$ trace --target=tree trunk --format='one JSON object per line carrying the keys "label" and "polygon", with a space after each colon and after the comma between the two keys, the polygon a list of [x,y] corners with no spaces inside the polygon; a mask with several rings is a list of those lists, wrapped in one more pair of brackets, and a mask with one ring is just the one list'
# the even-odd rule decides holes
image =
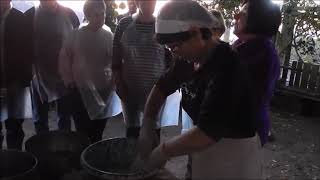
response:
{"label": "tree trunk", "polygon": [[[285,0],[282,9],[283,13],[283,17],[281,33],[277,35],[277,48],[279,53],[280,61],[281,65],[288,66],[289,66],[290,62],[291,50],[292,46],[293,36],[295,24],[296,23],[295,19],[297,15],[297,3],[292,1]],[[282,74],[281,83],[285,83],[287,79],[287,76],[288,72],[287,68],[284,68]]]}
{"label": "tree trunk", "polygon": [[283,7],[283,11],[284,15],[283,18],[281,34],[278,37],[277,41],[277,45],[280,57],[281,63],[283,65],[289,65],[290,61],[290,57],[292,45],[294,29],[296,21],[295,20],[296,17],[298,12],[297,11],[297,3],[292,1],[285,1]]}

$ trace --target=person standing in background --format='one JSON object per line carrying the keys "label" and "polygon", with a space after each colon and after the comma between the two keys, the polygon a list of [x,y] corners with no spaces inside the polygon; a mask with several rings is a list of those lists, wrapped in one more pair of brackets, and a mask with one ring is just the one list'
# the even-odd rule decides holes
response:
{"label": "person standing in background", "polygon": [[225,32],[226,30],[226,26],[225,21],[221,12],[217,10],[216,11],[215,9],[211,11],[212,15],[218,20],[217,22],[212,29],[213,33],[213,36],[215,36],[219,38],[220,39]]}
{"label": "person standing in background", "polygon": [[[113,52],[112,71],[116,86],[117,92],[122,102],[122,106],[125,124],[126,124],[126,136],[136,138],[140,135],[139,134],[144,106],[146,102],[147,97],[157,80],[167,68],[167,54],[164,46],[156,42],[154,38],[155,30],[155,18],[153,15],[156,3],[155,0],[146,1],[142,0],[136,0],[135,2],[139,10],[134,16],[122,18],[116,29],[113,44]],[[159,138],[160,136],[160,130],[158,127],[157,132]]]}
{"label": "person standing in background", "polygon": [[113,34],[110,29],[104,23],[106,11],[106,5],[103,0],[86,0],[83,9],[88,24],[80,27],[79,29],[74,30],[67,40],[65,42],[60,54],[59,65],[59,71],[66,87],[72,87],[74,92],[72,93],[73,103],[72,112],[74,119],[76,130],[81,133],[88,136],[91,142],[94,143],[102,139],[103,132],[108,118],[121,112],[112,113],[108,113],[114,102],[112,96],[114,92],[111,76],[112,48]]}
{"label": "person standing in background", "polygon": [[[14,8],[11,7],[11,0],[0,0],[0,56],[1,60],[0,67],[1,72],[0,75],[0,89],[5,92],[1,100],[0,109],[6,109],[6,113],[3,112],[1,119],[5,120],[6,136],[7,147],[10,149],[15,149],[22,150],[22,146],[24,137],[24,133],[22,124],[27,117],[27,112],[26,114],[28,99],[30,82],[32,77],[31,68],[31,62],[25,57],[26,53],[25,45],[26,33],[21,33],[21,30],[24,29],[24,17],[23,13]],[[0,148],[2,148],[3,135],[1,133],[0,142]],[[0,131],[2,131],[2,123],[0,120]],[[7,118],[4,117],[7,113]]]}
{"label": "person standing in background", "polygon": [[71,130],[70,112],[70,108],[72,105],[69,94],[69,90],[65,87],[61,78],[58,73],[58,60],[61,47],[66,38],[69,36],[73,29],[78,27],[80,23],[75,13],[70,9],[62,6],[57,3],[57,0],[40,0],[40,6],[29,10],[25,12],[27,27],[27,33],[29,37],[28,42],[29,53],[28,58],[31,58],[33,62],[33,72],[34,74],[32,82],[32,100],[34,112],[35,128],[37,133],[49,131],[48,120],[49,104],[55,103],[57,107],[57,112],[59,120],[58,125],[59,129],[64,130]]}
{"label": "person standing in background", "polygon": [[245,0],[242,5],[239,13],[235,15],[235,25],[234,34],[239,38],[233,45],[233,47],[240,57],[241,62],[247,64],[249,67],[249,71],[251,74],[251,81],[255,90],[254,94],[256,102],[255,103],[258,112],[257,119],[258,130],[262,145],[269,141],[270,124],[269,109],[271,99],[275,88],[276,82],[278,80],[280,72],[280,63],[277,51],[271,39],[276,34],[281,23],[281,12],[279,7],[271,2],[271,0]]}
{"label": "person standing in background", "polygon": [[137,8],[135,3],[134,0],[127,0],[128,12],[124,14],[118,15],[117,18],[117,24],[119,24],[119,23],[122,18],[131,16],[137,12]]}

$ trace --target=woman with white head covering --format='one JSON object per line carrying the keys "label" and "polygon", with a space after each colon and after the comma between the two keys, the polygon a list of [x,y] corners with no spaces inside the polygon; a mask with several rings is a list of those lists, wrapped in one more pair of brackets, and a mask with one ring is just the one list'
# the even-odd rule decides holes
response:
{"label": "woman with white head covering", "polygon": [[114,112],[112,112],[112,103],[116,97],[113,94],[113,88],[111,78],[111,69],[112,45],[113,35],[109,28],[104,23],[106,11],[106,6],[103,0],[86,0],[83,10],[88,23],[75,30],[67,41],[66,41],[60,54],[59,72],[64,82],[66,87],[75,87],[75,92],[73,92],[74,110],[75,125],[77,130],[88,135],[92,143],[101,140],[102,136],[108,117],[115,115],[119,113],[119,108]]}
{"label": "woman with white head covering", "polygon": [[[172,157],[190,154],[192,158],[192,179],[262,179],[262,164],[259,156],[261,145],[259,139],[256,134],[257,130],[255,124],[255,110],[253,106],[250,85],[246,67],[242,65],[229,45],[211,37],[211,29],[217,21],[207,10],[194,1],[169,1],[160,11],[156,21],[156,35],[158,42],[165,44],[180,58],[174,61],[174,64],[166,74],[162,76],[152,90],[148,98],[144,114],[143,123],[139,138],[140,148],[145,157],[147,170],[161,166]],[[152,147],[152,134],[155,130],[156,116],[167,95],[181,87],[183,91],[182,102],[183,108],[193,121],[194,127],[182,134],[162,143],[150,153]],[[180,59],[189,59],[189,61],[184,61]]]}

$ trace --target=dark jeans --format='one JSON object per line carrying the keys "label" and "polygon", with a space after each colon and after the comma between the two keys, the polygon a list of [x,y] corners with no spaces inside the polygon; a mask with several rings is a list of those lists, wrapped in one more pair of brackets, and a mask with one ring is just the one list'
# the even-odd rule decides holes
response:
{"label": "dark jeans", "polygon": [[0,122],[0,149],[2,149],[3,138],[2,129],[2,122]]}
{"label": "dark jeans", "polygon": [[[102,139],[103,132],[107,122],[107,119],[91,120],[84,105],[80,94],[77,89],[73,89],[69,94],[63,97],[56,101],[57,105],[57,112],[59,120],[58,125],[59,129],[69,131],[71,130],[71,117],[73,117],[74,122],[76,130],[81,133],[85,135],[90,139],[91,143],[97,142]],[[49,103],[41,103],[40,98],[37,92],[33,91],[33,104],[36,108],[36,111],[34,115],[36,119],[35,126],[37,133],[44,131],[49,131],[48,123],[48,119]]]}
{"label": "dark jeans", "polygon": [[[32,101],[33,113],[33,117],[35,121],[34,126],[35,124],[36,133],[47,132],[49,131],[49,121],[48,123],[49,116],[48,118],[49,106],[50,104],[47,102],[41,102],[40,97],[37,91],[36,91],[33,86],[31,92]],[[66,95],[54,102],[57,107],[58,122],[58,126],[59,130],[62,130],[71,131],[71,120],[72,110],[71,108],[73,104],[72,103],[70,95]]]}
{"label": "dark jeans", "polygon": [[83,103],[80,93],[76,90],[72,93],[71,97],[73,102],[72,108],[73,106],[73,116],[75,124],[76,130],[81,133],[86,135],[89,138],[91,143],[93,143],[102,140],[102,138],[103,132],[107,122],[107,119],[103,119],[91,120]]}
{"label": "dark jeans", "polygon": [[0,122],[0,149],[2,149],[3,139],[4,135],[3,137],[2,128],[2,122]]}
{"label": "dark jeans", "polygon": [[[13,149],[22,150],[22,146],[25,134],[24,133],[23,128],[22,124],[23,126],[24,119],[18,119],[10,118],[5,121],[6,135],[7,148],[9,149]],[[1,142],[1,147],[2,149],[3,137],[4,137],[1,131],[0,144]],[[2,131],[2,123],[0,123],[0,128]]]}

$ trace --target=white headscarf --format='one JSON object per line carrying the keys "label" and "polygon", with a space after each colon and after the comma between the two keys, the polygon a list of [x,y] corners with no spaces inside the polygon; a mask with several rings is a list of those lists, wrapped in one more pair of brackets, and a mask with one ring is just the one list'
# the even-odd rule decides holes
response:
{"label": "white headscarf", "polygon": [[198,3],[194,1],[190,0],[185,0],[181,1],[177,0],[171,0],[164,5],[159,12],[156,21],[156,33],[165,34],[177,33],[182,32],[188,31],[192,26],[196,26],[202,28],[207,28],[211,29],[214,25],[218,23],[218,20],[209,12],[202,6]]}

